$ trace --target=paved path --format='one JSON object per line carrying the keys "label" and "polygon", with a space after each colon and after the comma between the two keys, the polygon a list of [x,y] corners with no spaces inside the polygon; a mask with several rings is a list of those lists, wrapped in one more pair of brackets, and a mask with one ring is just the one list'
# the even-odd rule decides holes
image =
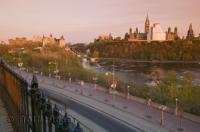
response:
{"label": "paved path", "polygon": [[[70,92],[75,93],[80,95],[76,97],[81,97],[80,94],[82,90],[82,96],[86,97],[91,100],[105,104],[103,108],[107,105],[108,106],[112,106],[114,105],[113,109],[116,109],[121,111],[121,113],[125,113],[130,115],[131,116],[136,117],[146,122],[146,121],[157,126],[159,126],[160,122],[160,118],[161,112],[158,110],[153,108],[149,108],[145,105],[137,102],[136,101],[128,100],[124,98],[117,96],[114,101],[114,99],[112,95],[94,89],[94,85],[92,84],[85,84],[84,86],[80,86],[80,84],[74,83],[69,83],[66,81],[61,81],[46,77],[38,76],[38,80],[40,81],[40,85],[42,83],[49,86],[53,86],[56,92],[61,91],[63,92],[61,93],[68,93]],[[171,131],[180,131],[176,128],[182,128],[187,132],[199,132],[200,128],[200,124],[196,123],[184,118],[185,119],[178,118],[172,114],[168,113],[164,113],[164,126],[161,126]],[[31,79],[31,75],[23,72],[21,72],[24,77],[30,81]],[[150,117],[146,115],[151,115],[151,118],[147,118]],[[115,115],[118,116],[120,115]]]}
{"label": "paved path", "polygon": [[7,114],[6,109],[0,97],[0,132],[13,132],[13,129],[9,118]]}

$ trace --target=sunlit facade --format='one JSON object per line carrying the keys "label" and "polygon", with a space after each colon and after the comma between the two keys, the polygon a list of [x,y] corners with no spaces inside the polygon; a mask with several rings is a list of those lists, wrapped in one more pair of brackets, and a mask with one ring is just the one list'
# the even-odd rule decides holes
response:
{"label": "sunlit facade", "polygon": [[155,25],[154,23],[150,30],[150,34],[149,32],[150,37],[147,37],[152,41],[165,41],[166,39],[166,34],[162,29],[160,24],[159,23],[155,23]]}

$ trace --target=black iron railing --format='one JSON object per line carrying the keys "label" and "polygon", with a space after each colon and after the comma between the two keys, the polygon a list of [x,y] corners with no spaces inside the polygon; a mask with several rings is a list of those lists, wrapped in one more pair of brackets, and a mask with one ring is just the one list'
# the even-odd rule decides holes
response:
{"label": "black iron railing", "polygon": [[45,94],[40,91],[38,87],[38,82],[36,76],[34,75],[31,83],[30,88],[26,80],[19,75],[14,72],[4,61],[0,59],[0,91],[3,100],[7,109],[12,124],[15,131],[20,132],[30,132],[28,131],[35,132],[73,132],[92,131],[84,125],[80,123],[77,119],[69,115],[65,112],[63,112],[58,108],[56,104],[52,104],[50,100],[45,95]]}

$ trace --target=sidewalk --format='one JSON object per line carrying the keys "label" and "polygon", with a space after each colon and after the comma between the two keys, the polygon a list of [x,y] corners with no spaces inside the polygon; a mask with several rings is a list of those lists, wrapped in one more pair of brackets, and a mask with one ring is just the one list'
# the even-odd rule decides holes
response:
{"label": "sidewalk", "polygon": [[[161,111],[152,107],[148,107],[144,104],[133,100],[128,100],[122,97],[118,96],[113,97],[113,95],[108,94],[104,92],[103,92],[101,87],[98,87],[98,91],[94,89],[94,84],[89,84],[85,83],[84,86],[80,86],[80,84],[75,83],[71,83],[71,84],[66,81],[61,81],[46,77],[38,76],[38,80],[39,80],[46,85],[56,87],[64,93],[65,92],[70,91],[73,93],[75,93],[80,96],[81,91],[83,92],[82,95],[83,95],[89,99],[95,100],[96,102],[100,102],[109,106],[115,106],[112,108],[114,108],[129,114],[133,116],[141,119],[159,126],[161,118]],[[169,130],[177,132],[181,130],[177,128],[182,128],[184,131],[189,132],[199,132],[200,128],[200,124],[184,118],[178,118],[173,114],[169,114],[171,113],[164,112],[164,123],[163,127],[168,129]],[[25,79],[31,80],[32,76],[29,75],[31,74],[24,73],[23,76],[27,78]]]}

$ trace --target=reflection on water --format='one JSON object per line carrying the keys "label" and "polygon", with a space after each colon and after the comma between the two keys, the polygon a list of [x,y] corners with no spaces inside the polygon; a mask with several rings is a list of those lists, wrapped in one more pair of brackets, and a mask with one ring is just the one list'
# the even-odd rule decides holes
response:
{"label": "reflection on water", "polygon": [[[195,80],[194,83],[200,85],[200,64],[196,63],[163,63],[137,62],[126,62],[122,61],[120,62],[114,63],[114,68],[117,76],[119,76],[123,81],[137,85],[143,85],[153,80],[157,80],[161,79],[165,77],[168,71],[176,71],[181,79],[186,72],[190,72],[195,76]],[[112,63],[110,64],[106,64],[106,62],[102,61],[97,64],[93,65],[90,65],[88,61],[84,60],[83,63],[82,62],[84,68],[95,70],[95,71],[103,73],[108,72],[112,72]]]}

